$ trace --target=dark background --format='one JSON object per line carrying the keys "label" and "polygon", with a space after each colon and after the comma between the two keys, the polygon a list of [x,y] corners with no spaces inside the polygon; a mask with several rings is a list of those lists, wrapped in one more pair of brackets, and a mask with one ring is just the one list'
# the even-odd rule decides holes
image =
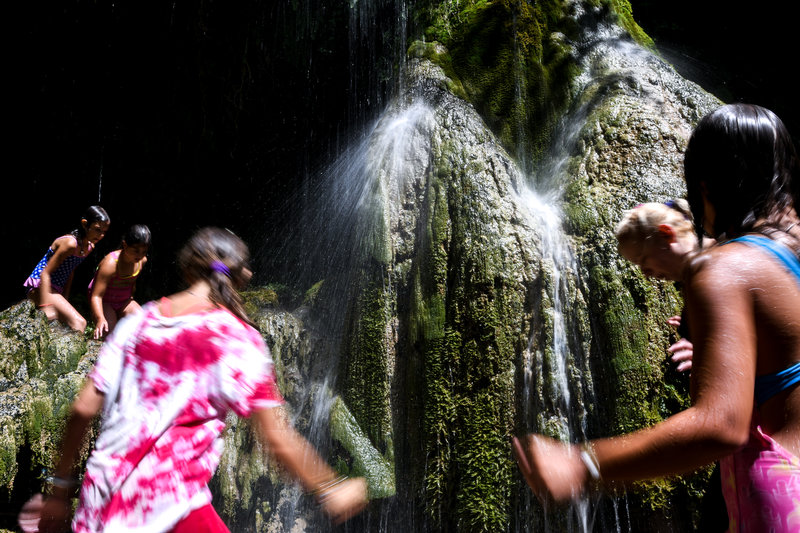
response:
{"label": "dark background", "polygon": [[[381,109],[389,92],[395,42],[376,30],[379,22],[395,24],[396,12],[378,5],[362,27],[350,20],[346,2],[295,2],[288,0],[225,2],[198,1],[113,3],[67,0],[57,3],[13,2],[5,22],[7,106],[6,168],[0,197],[4,218],[0,238],[8,247],[2,262],[1,309],[25,297],[21,285],[53,239],[75,228],[86,206],[100,203],[113,218],[110,232],[94,254],[76,272],[73,294],[79,301],[99,259],[116,247],[124,230],[133,223],[149,224],[154,236],[149,265],[139,284],[139,300],[145,300],[176,289],[174,258],[177,249],[196,228],[211,224],[230,228],[243,237],[258,254],[270,255],[270,243],[296,220],[319,168],[348,144],[347,132],[356,131]],[[663,54],[684,75],[729,102],[747,101],[773,108],[797,136],[799,115],[790,91],[797,49],[788,18],[768,2],[746,12],[727,10],[727,2],[633,0],[634,17],[655,40]],[[261,267],[256,281],[268,281],[278,274]]]}
{"label": "dark background", "polygon": [[[121,235],[130,224],[146,223],[154,233],[148,266],[137,285],[141,301],[175,289],[174,255],[193,230],[206,225],[228,226],[259,252],[267,236],[282,232],[303,205],[303,184],[348,141],[344,134],[373,115],[387,89],[381,62],[360,63],[353,56],[370,58],[386,47],[384,36],[369,28],[352,28],[345,2],[242,1],[100,2],[69,0],[53,5],[24,2],[14,6],[7,30],[14,47],[6,73],[12,95],[7,101],[11,138],[5,145],[9,166],[3,181],[2,208],[6,219],[0,239],[14,246],[3,262],[0,308],[25,297],[22,283],[53,239],[75,228],[88,205],[101,204],[112,218],[110,232],[76,273],[72,294],[79,301],[99,259],[119,245]],[[355,84],[360,92],[374,95],[368,102],[351,103],[347,96]],[[374,21],[391,16],[376,8]]]}
{"label": "dark background", "polygon": [[786,124],[796,141],[800,136],[800,108],[797,104],[796,70],[800,44],[795,14],[787,10],[786,5],[772,0],[749,4],[745,10],[742,4],[712,0],[697,1],[693,0],[631,0],[634,18],[655,41],[660,52],[684,77],[695,81],[727,103],[742,102],[758,104],[773,110]]}

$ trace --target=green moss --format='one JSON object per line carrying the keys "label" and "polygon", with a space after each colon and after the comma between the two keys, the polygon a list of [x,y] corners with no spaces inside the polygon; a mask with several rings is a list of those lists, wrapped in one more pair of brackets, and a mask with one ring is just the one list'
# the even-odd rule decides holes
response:
{"label": "green moss", "polygon": [[419,251],[409,277],[408,337],[420,359],[419,373],[410,377],[412,394],[422,394],[424,406],[420,414],[423,424],[419,438],[425,457],[422,485],[427,513],[435,528],[481,531],[502,531],[509,522],[512,466],[507,446],[514,419],[513,393],[514,360],[527,338],[523,331],[524,291],[509,277],[504,263],[505,253],[499,243],[487,241],[482,229],[487,222],[475,220],[475,214],[485,211],[485,197],[474,182],[474,175],[485,171],[484,161],[470,162],[467,168],[450,167],[448,161],[468,160],[451,144],[445,143],[436,147],[435,167],[427,179],[425,208],[420,215]]}
{"label": "green moss", "polygon": [[346,468],[351,475],[358,476],[364,476],[367,480],[370,499],[383,498],[389,497],[395,494],[394,465],[373,446],[354,418],[341,398],[336,398],[331,409],[330,418],[331,434],[349,453],[353,462],[352,469],[349,465],[339,464],[340,472]]}
{"label": "green moss", "polygon": [[324,280],[320,280],[307,290],[304,296],[304,300],[303,301],[304,305],[313,306],[316,302],[320,291],[324,283]]}
{"label": "green moss", "polygon": [[3,417],[0,420],[0,487],[12,488],[14,480],[17,474],[17,452],[19,445],[12,430],[12,421]]}
{"label": "green moss", "polygon": [[577,26],[560,1],[548,0],[533,3],[522,0],[468,0],[464,2],[431,2],[421,16],[429,21],[426,32],[426,40],[442,42],[451,53],[446,59],[429,54],[443,68],[450,79],[459,81],[468,97],[506,148],[513,153],[522,154],[523,160],[535,161],[542,156],[549,142],[553,127],[568,103],[570,82],[577,73],[577,67],[565,36],[576,37]]}
{"label": "green moss", "polygon": [[631,36],[636,42],[642,46],[650,49],[654,49],[654,42],[634,20],[632,7],[629,0],[607,0],[613,11],[617,14],[619,23]]}
{"label": "green moss", "polygon": [[[233,531],[243,530],[252,526],[254,510],[257,514],[260,509],[270,509],[271,503],[264,500],[268,488],[282,481],[279,470],[271,467],[269,457],[262,447],[252,423],[249,419],[240,419],[231,413],[228,417],[223,451],[217,471],[209,484],[214,498],[214,506]],[[269,479],[270,474],[275,479]]]}
{"label": "green moss", "polygon": [[369,437],[380,449],[385,450],[388,444],[391,431],[389,409],[389,399],[387,329],[389,318],[389,297],[384,286],[376,282],[366,281],[354,306],[348,354],[342,374],[344,378],[344,397],[359,425],[366,430]]}
{"label": "green moss", "polygon": [[[0,490],[9,494],[15,490],[14,483],[16,478],[35,476],[44,469],[51,469],[57,456],[64,425],[74,398],[95,358],[99,343],[87,341],[85,336],[55,322],[49,323],[44,315],[34,309],[27,300],[0,313],[0,347],[5,351],[2,369],[2,390],[0,394],[0,427]],[[20,471],[17,460],[20,455],[30,456],[30,470]],[[88,448],[82,451],[81,460],[85,460]]]}
{"label": "green moss", "polygon": [[279,299],[276,287],[272,286],[267,286],[263,287],[253,288],[249,290],[240,292],[245,310],[248,316],[252,317],[257,315],[262,309],[273,308],[279,305]]}
{"label": "green moss", "polygon": [[50,330],[44,313],[37,311],[28,299],[19,304],[3,311],[0,315],[0,324],[4,325],[0,331],[0,349],[3,356],[0,362],[0,377],[14,381],[24,362],[26,376],[38,376],[41,371],[47,368],[47,362],[42,360],[43,350],[50,344]]}
{"label": "green moss", "polygon": [[455,469],[466,474],[461,480],[456,499],[458,504],[456,517],[462,530],[492,532],[502,530],[508,521],[510,508],[513,465],[508,450],[508,432],[498,431],[497,422],[506,416],[506,411],[498,411],[508,407],[505,386],[491,387],[478,391],[462,403],[464,427],[458,442]]}
{"label": "green moss", "polygon": [[409,46],[408,53],[408,57],[422,58],[427,59],[442,68],[447,78],[445,83],[447,90],[456,96],[465,100],[469,98],[453,66],[451,57],[444,46],[436,41],[431,42],[415,41]]}

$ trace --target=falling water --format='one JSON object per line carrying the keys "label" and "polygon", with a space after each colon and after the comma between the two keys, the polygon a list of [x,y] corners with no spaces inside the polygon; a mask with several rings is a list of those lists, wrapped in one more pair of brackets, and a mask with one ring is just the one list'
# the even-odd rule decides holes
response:
{"label": "falling water", "polygon": [[[432,118],[432,109],[421,103],[393,105],[367,131],[364,136],[343,152],[315,181],[316,185],[310,194],[320,202],[307,212],[302,227],[310,233],[304,240],[288,239],[278,256],[290,258],[290,264],[305,266],[295,269],[299,277],[313,272],[316,277],[298,283],[324,279],[324,302],[332,302],[331,307],[324,303],[316,307],[313,323],[325,341],[314,356],[310,368],[302,370],[304,386],[288,398],[294,418],[303,429],[304,434],[319,450],[332,450],[333,444],[330,429],[330,413],[335,402],[341,353],[347,324],[347,309],[353,299],[360,271],[365,261],[377,261],[387,267],[382,289],[387,295],[387,306],[392,307],[391,248],[387,242],[391,206],[398,205],[396,198],[409,181],[409,169],[419,167],[411,161],[420,156],[413,148],[421,144],[420,136],[429,135],[428,126]],[[308,500],[295,487],[280,488],[280,506],[270,522],[275,531],[291,531],[303,522],[314,531],[314,521],[320,516],[303,503]],[[381,532],[387,527],[389,506],[382,506],[379,517],[370,519],[370,523],[383,524]],[[312,247],[303,245],[313,241]]]}
{"label": "falling water", "polygon": [[[569,236],[565,233],[561,208],[563,190],[570,179],[567,166],[592,105],[591,98],[563,116],[548,157],[544,160],[526,185],[521,186],[518,192],[519,202],[527,212],[529,226],[540,231],[545,297],[550,305],[538,311],[525,359],[527,366],[524,370],[523,413],[530,431],[542,433],[572,443],[586,441],[589,437],[587,423],[592,415],[588,410],[596,401],[589,361],[575,311],[569,307],[575,292],[581,290],[577,264]],[[574,43],[582,71],[573,84],[574,101],[580,102],[582,93],[608,81],[598,79],[598,75],[621,80],[643,65],[656,60],[649,52],[623,38],[620,29],[606,24],[598,24],[594,31],[585,32],[583,43]],[[585,533],[595,530],[595,523],[600,497],[585,495],[571,506],[568,516],[551,516],[545,507],[544,531],[578,531]],[[611,496],[611,516],[606,518],[605,528],[612,527],[618,532],[623,531],[623,524],[631,524],[627,512],[627,499],[623,496],[621,501]],[[531,494],[527,494],[526,513],[531,509]],[[548,339],[549,332],[549,344],[543,345],[542,341]],[[620,502],[624,508],[620,517]]]}
{"label": "falling water", "polygon": [[[529,226],[540,231],[542,264],[543,290],[546,294],[541,298],[548,303],[535,311],[531,338],[524,359],[528,365],[524,370],[524,387],[522,394],[523,416],[528,424],[528,430],[570,442],[580,442],[587,440],[587,405],[594,401],[591,376],[588,372],[588,354],[583,352],[583,339],[577,338],[580,334],[575,325],[574,310],[570,308],[570,294],[574,294],[577,281],[577,267],[569,240],[563,230],[558,191],[538,192],[525,185],[519,193],[519,201],[527,213]],[[544,531],[558,531],[565,526],[568,531],[590,532],[593,528],[589,496],[582,496],[571,508],[567,517],[552,518],[547,512],[544,521]],[[560,522],[566,518],[566,525]]]}
{"label": "falling water", "polygon": [[[343,311],[352,297],[353,277],[367,255],[386,267],[382,289],[392,303],[392,246],[386,246],[392,215],[413,170],[426,166],[415,159],[430,157],[419,145],[425,146],[433,111],[419,98],[410,103],[389,105],[379,120],[372,123],[314,181],[307,197],[317,200],[306,209],[301,227],[308,231],[302,240],[290,242],[280,254],[301,273],[313,272],[317,279],[305,279],[300,284],[324,279],[329,302],[338,302],[337,308],[325,310],[325,334],[331,339],[323,355],[327,379],[312,386],[293,408],[303,411],[311,410],[310,437],[317,446],[329,446],[330,436],[320,428],[327,425],[336,383],[346,319]],[[564,232],[561,205],[564,184],[568,182],[567,164],[590,110],[591,101],[569,111],[563,118],[549,155],[531,175],[527,183],[517,184],[516,203],[540,246],[542,293],[537,305],[526,352],[521,407],[526,429],[574,443],[590,439],[588,427],[595,399],[585,334],[580,326],[582,309],[575,303],[583,289],[569,235]],[[638,47],[620,39],[620,31],[600,24],[583,42],[574,44],[582,71],[573,85],[574,101],[581,101],[580,95],[599,82],[596,73],[622,72],[652,58]],[[516,519],[517,530],[576,531],[586,533],[595,529],[600,497],[584,496],[565,513],[538,506],[526,488]],[[631,522],[617,500],[611,499],[612,517],[605,520],[618,532]],[[384,514],[377,522],[381,531],[387,531],[388,517]],[[294,522],[294,509],[283,522],[286,531]],[[415,517],[405,517],[410,524]]]}

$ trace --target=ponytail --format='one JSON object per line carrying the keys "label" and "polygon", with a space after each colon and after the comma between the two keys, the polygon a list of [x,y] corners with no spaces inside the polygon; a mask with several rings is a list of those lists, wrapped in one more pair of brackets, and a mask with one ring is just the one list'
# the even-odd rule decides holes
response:
{"label": "ponytail", "polygon": [[243,303],[238,291],[244,287],[251,277],[248,267],[249,250],[243,241],[229,230],[212,227],[206,227],[195,233],[179,253],[178,262],[185,281],[190,284],[199,280],[206,280],[210,287],[209,297],[212,303],[226,308],[247,324],[255,326],[245,312]]}

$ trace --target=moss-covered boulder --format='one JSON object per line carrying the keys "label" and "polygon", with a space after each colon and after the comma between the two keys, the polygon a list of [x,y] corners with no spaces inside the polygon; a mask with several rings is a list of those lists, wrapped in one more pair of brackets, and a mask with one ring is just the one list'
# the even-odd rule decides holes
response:
{"label": "moss-covered boulder", "polygon": [[[39,491],[46,472],[52,469],[58,456],[58,448],[69,408],[96,356],[98,343],[86,339],[83,334],[75,332],[55,322],[49,324],[43,313],[37,311],[29,301],[24,301],[0,313],[0,431],[0,502],[11,509],[16,509],[34,492]],[[87,458],[88,448],[84,448],[82,459]]]}
{"label": "moss-covered boulder", "polygon": [[[557,178],[563,191],[565,224],[574,241],[592,324],[592,368],[598,400],[597,417],[591,424],[591,432],[597,436],[615,435],[651,425],[688,406],[688,376],[677,375],[667,358],[666,348],[677,339],[675,330],[666,324],[667,317],[681,313],[682,299],[674,284],[645,279],[638,269],[618,255],[613,230],[625,211],[640,203],[685,197],[681,154],[696,121],[721,103],[697,86],[679,77],[670,66],[645,50],[623,41],[607,40],[587,51],[580,67],[588,74],[576,81],[574,105],[564,120],[565,131],[572,132],[562,138],[567,157]],[[708,470],[693,476],[642,484],[627,495],[635,510],[630,516],[634,529],[684,530],[699,526],[702,492],[707,489]]]}

